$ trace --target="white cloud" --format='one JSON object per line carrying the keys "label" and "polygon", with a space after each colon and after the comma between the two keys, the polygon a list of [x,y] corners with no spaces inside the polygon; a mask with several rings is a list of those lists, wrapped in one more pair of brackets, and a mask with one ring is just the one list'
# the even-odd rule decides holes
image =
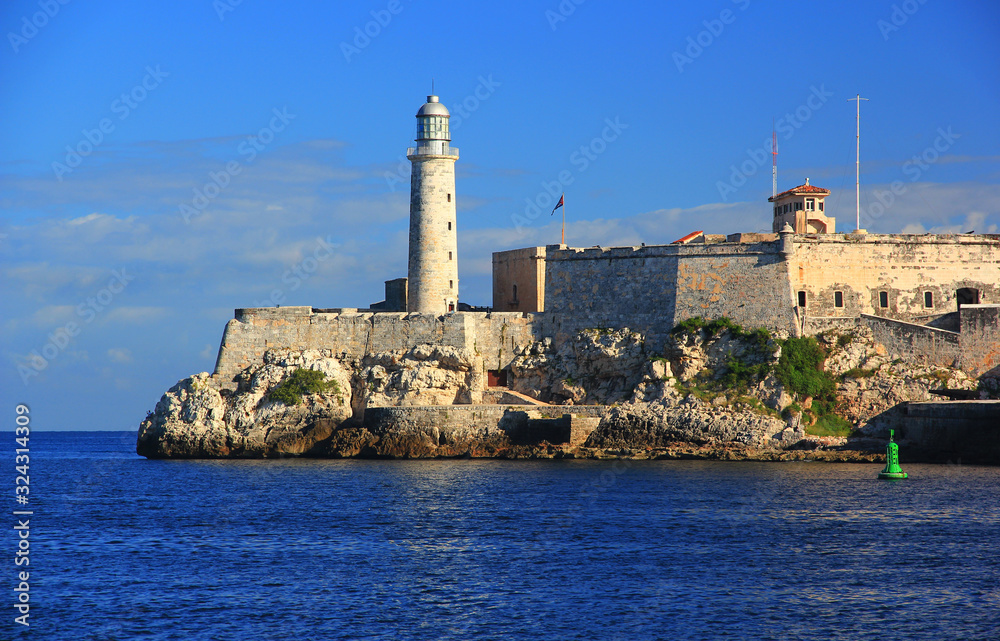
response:
{"label": "white cloud", "polygon": [[107,350],[107,355],[112,362],[119,363],[127,363],[132,362],[133,358],[130,350],[125,348],[111,348]]}

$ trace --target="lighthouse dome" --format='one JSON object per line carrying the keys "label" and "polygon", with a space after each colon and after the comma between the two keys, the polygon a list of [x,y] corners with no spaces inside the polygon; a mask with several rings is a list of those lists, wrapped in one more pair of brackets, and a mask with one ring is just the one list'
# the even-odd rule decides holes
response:
{"label": "lighthouse dome", "polygon": [[450,117],[450,114],[447,108],[439,102],[439,97],[435,95],[431,95],[427,97],[427,102],[421,106],[417,113],[417,117],[426,116],[439,116]]}

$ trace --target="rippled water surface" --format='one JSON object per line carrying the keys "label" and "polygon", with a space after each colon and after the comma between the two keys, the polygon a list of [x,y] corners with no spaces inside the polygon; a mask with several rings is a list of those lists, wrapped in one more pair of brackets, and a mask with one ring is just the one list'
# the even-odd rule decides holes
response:
{"label": "rippled water surface", "polygon": [[[1000,629],[1000,468],[904,465],[912,478],[904,482],[876,481],[879,464],[449,460],[445,461],[148,461],[134,455],[135,433],[37,433],[32,434],[32,602],[30,639],[102,639],[999,639]],[[10,607],[0,637],[20,636]]]}

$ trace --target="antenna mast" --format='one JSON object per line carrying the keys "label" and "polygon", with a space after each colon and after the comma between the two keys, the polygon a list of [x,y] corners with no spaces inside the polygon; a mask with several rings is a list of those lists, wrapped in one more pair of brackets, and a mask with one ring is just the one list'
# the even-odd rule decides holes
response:
{"label": "antenna mast", "polygon": [[855,99],[848,99],[848,101],[857,101],[856,134],[857,143],[856,158],[856,216],[857,224],[856,229],[860,230],[860,166],[860,102],[870,100],[865,98],[861,98],[859,93]]}
{"label": "antenna mast", "polygon": [[774,121],[772,118],[772,197],[777,196],[777,154],[776,131],[774,127]]}

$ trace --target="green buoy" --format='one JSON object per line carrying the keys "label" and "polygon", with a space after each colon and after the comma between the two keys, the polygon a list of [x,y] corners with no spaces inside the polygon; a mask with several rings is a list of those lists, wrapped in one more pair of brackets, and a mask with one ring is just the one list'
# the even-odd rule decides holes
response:
{"label": "green buoy", "polygon": [[893,441],[894,430],[890,430],[890,439],[886,449],[886,466],[878,475],[878,479],[904,479],[909,478],[907,474],[901,470],[898,458],[898,446]]}

